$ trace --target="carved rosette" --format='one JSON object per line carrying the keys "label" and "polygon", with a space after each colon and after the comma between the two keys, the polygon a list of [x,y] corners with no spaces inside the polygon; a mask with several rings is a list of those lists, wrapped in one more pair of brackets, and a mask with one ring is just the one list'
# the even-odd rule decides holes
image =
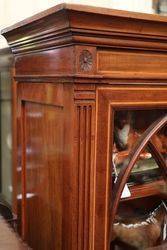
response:
{"label": "carved rosette", "polygon": [[80,55],[79,59],[80,69],[83,71],[90,71],[92,68],[93,61],[93,57],[90,51],[88,50],[83,50]]}

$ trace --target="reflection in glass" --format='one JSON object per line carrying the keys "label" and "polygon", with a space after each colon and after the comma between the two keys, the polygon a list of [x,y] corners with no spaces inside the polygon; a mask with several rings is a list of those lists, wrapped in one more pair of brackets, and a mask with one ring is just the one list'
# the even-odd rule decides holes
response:
{"label": "reflection in glass", "polygon": [[[135,249],[139,250],[146,249],[155,249],[151,247],[161,246],[167,243],[167,183],[156,161],[147,147],[142,152],[131,173],[129,178],[127,187],[129,190],[130,195],[124,197],[122,195],[114,222],[112,229],[111,250],[130,250]],[[127,165],[130,153],[136,142],[147,128],[155,121],[166,114],[166,110],[158,109],[156,110],[119,110],[115,111],[114,120],[114,128],[113,132],[114,136],[113,145],[113,174],[116,182],[117,178],[116,177],[119,173],[122,167]],[[157,134],[153,136],[152,141],[167,163],[167,126],[164,126]]]}
{"label": "reflection in glass", "polygon": [[166,229],[167,225],[167,208],[165,202],[161,200],[157,197],[151,198],[149,198],[133,200],[133,201],[124,202],[120,204],[118,213],[115,220],[113,227],[113,233],[114,235],[113,240],[114,246],[114,250],[129,250],[136,249],[138,250],[151,249],[156,246],[161,246],[167,242],[167,233]]}
{"label": "reflection in glass", "polygon": [[[115,112],[114,123],[114,134],[113,157],[113,163],[116,175],[120,172],[121,168],[126,162],[131,151],[134,145],[139,138],[146,129],[156,120],[163,115],[165,115],[165,110],[123,110],[119,110]],[[141,153],[139,158],[135,166],[132,171],[129,181],[131,183],[141,184],[152,180],[161,178],[161,172],[156,162],[147,148]],[[152,140],[158,150],[162,154],[165,159],[167,159],[167,127],[164,127],[160,132],[155,135]]]}

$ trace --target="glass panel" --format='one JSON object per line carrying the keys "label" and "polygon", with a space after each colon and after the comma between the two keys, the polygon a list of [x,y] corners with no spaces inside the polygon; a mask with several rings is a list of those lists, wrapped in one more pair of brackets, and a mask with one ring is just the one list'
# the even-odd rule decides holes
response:
{"label": "glass panel", "polygon": [[[114,171],[113,175],[119,174],[121,167],[125,164],[132,149],[134,145],[139,138],[146,129],[156,120],[161,116],[165,115],[166,111],[164,110],[116,110],[114,118],[114,132],[113,159]],[[147,148],[141,153],[141,154],[132,171],[131,175],[129,179],[129,183],[134,184],[139,184],[151,181],[156,179],[157,180],[161,178],[161,171],[158,166],[156,162]],[[165,159],[167,159],[167,126],[158,133],[152,139],[157,148],[162,154]]]}
{"label": "glass panel", "polygon": [[[167,185],[166,180],[162,175],[161,171],[155,160],[147,147],[146,147],[141,154],[132,171],[125,189],[123,190],[121,200],[114,220],[111,243],[111,249],[118,250],[130,250],[135,249],[139,250],[144,249],[154,249],[154,247],[166,244],[167,240]],[[166,110],[159,109],[155,110],[127,110],[115,110],[114,123],[113,158],[114,168],[113,175],[119,174],[122,167],[126,163],[130,153],[136,142],[147,128],[155,121],[166,114]],[[152,141],[165,160],[167,160],[167,126],[165,126],[153,137]]]}

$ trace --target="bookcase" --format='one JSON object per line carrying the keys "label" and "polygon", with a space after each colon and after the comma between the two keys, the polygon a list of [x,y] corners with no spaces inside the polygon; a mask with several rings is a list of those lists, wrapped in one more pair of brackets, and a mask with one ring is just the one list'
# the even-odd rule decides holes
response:
{"label": "bookcase", "polygon": [[14,56],[13,91],[13,129],[14,133],[13,148],[13,166],[14,210],[18,217],[18,229],[23,238],[33,249],[100,250],[117,249],[113,242],[114,224],[121,206],[127,217],[131,215],[132,210],[140,209],[140,205],[149,210],[158,205],[161,199],[165,203],[166,196],[167,150],[166,110],[167,106],[167,18],[154,15],[144,14],[78,5],[61,4],[3,30],[2,34],[6,38]]}

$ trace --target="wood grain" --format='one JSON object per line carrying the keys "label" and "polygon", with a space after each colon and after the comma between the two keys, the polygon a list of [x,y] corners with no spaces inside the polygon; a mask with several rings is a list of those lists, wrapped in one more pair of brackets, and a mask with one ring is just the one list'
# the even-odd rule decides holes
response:
{"label": "wood grain", "polygon": [[47,105],[25,102],[24,105],[25,109],[24,120],[25,132],[24,130],[26,156],[25,161],[24,181],[25,181],[25,193],[23,193],[23,197],[25,197],[25,223],[26,239],[33,249],[62,249],[62,184],[63,180],[62,175],[63,168],[62,164],[63,150],[63,128],[61,122],[63,111],[61,107],[56,107]]}
{"label": "wood grain", "polygon": [[[30,245],[34,249],[69,249],[75,245],[77,241],[76,206],[77,201],[76,190],[76,173],[74,172],[73,157],[73,149],[72,147],[74,138],[72,133],[67,132],[73,123],[73,111],[71,103],[73,90],[72,86],[59,84],[55,85],[45,84],[37,84],[33,83],[28,85],[23,83],[18,83],[18,95],[17,114],[18,118],[17,125],[17,143],[19,152],[16,167],[18,191],[17,195],[18,213],[18,221],[22,236]],[[71,111],[71,116],[66,115]]]}
{"label": "wood grain", "polygon": [[[120,46],[145,47],[149,48],[162,49],[166,48],[164,41],[166,41],[166,30],[167,32],[166,24],[167,22],[165,17],[161,17],[157,15],[152,15],[122,11],[112,10],[81,5],[61,4],[41,13],[38,14],[21,22],[3,30],[2,33],[7,39],[14,53],[19,53],[31,51],[42,50],[48,48],[53,48],[56,46],[63,46],[66,44],[70,44],[74,42],[78,43],[80,42],[90,44],[100,45],[100,44]],[[120,44],[120,40],[122,40],[122,36],[126,37],[129,41],[127,44],[123,43]],[[26,35],[24,28],[26,25]]]}
{"label": "wood grain", "polygon": [[75,139],[75,145],[76,151],[75,149],[76,157],[76,166],[78,170],[78,191],[79,199],[78,210],[79,214],[78,223],[78,249],[82,249],[84,250],[91,249],[92,245],[91,238],[92,236],[93,202],[92,198],[94,186],[93,184],[94,182],[93,178],[94,168],[94,152],[95,134],[94,125],[95,107],[94,102],[84,102],[76,101],[76,108],[75,113],[76,119],[76,123],[75,132],[76,130]]}
{"label": "wood grain", "polygon": [[[62,74],[66,72],[71,73],[75,72],[74,71],[74,61],[73,48],[71,47],[67,47],[67,48],[52,50],[46,52],[42,52],[37,55],[35,54],[28,55],[16,57],[15,66],[16,64],[16,70],[15,74],[18,75],[27,75],[31,74],[36,75],[47,75],[45,74],[52,75],[56,73],[54,72]],[[40,68],[39,66],[40,63]]]}
{"label": "wood grain", "polygon": [[116,73],[120,74],[120,73],[124,74],[131,73],[129,74],[135,73],[142,74],[146,73],[148,74],[157,72],[157,76],[159,74],[164,74],[165,76],[167,69],[167,54],[163,53],[164,54],[156,53],[146,52],[123,51],[111,50],[107,51],[98,51],[98,62],[97,71],[104,74],[109,74]]}

